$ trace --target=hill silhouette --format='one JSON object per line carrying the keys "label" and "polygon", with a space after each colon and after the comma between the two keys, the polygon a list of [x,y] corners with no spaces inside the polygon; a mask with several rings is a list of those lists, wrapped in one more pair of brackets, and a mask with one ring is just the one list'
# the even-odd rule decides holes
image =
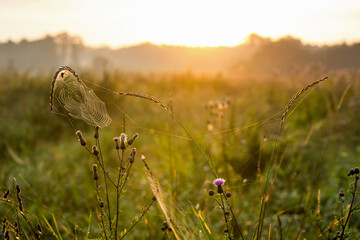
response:
{"label": "hill silhouette", "polygon": [[360,42],[349,45],[344,43],[330,46],[317,46],[303,44],[301,40],[290,37],[285,37],[277,40],[273,40],[253,34],[249,35],[247,43],[232,47],[188,47],[182,46],[160,45],[145,43],[133,46],[114,49],[107,47],[101,47],[97,48],[85,46],[80,38],[64,33],[54,36],[48,35],[38,40],[33,41],[23,40],[17,43],[10,41],[0,44],[0,71],[15,69],[20,72],[27,71],[31,73],[46,72],[53,72],[59,65],[68,65],[78,69],[88,68],[95,69],[100,73],[106,70],[118,69],[124,72],[139,73],[169,73],[189,71],[201,74],[211,74],[220,73],[241,76],[265,76],[275,74],[295,74],[299,71],[315,68],[325,70],[356,69],[360,68]]}

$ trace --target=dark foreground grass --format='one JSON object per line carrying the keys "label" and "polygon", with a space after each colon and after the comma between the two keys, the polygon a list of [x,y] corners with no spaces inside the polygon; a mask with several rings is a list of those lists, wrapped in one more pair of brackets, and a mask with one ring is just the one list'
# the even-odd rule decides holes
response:
{"label": "dark foreground grass", "polygon": [[[265,81],[258,79],[244,80],[236,79],[232,81],[215,77],[199,77],[187,74],[167,76],[123,76],[120,82],[116,74],[108,74],[105,82],[88,72],[79,74],[107,105],[113,124],[101,130],[101,146],[104,160],[112,178],[116,179],[119,162],[114,146],[113,138],[124,132],[130,136],[137,131],[140,135],[136,143],[137,152],[126,187],[120,195],[118,224],[123,234],[131,228],[124,238],[131,239],[174,239],[175,235],[163,221],[170,222],[157,202],[143,214],[152,199],[153,193],[140,155],[146,156],[146,162],[160,185],[166,211],[180,237],[188,239],[261,238],[258,226],[262,226],[261,239],[331,239],[335,237],[355,239],[359,237],[357,208],[359,199],[355,197],[357,180],[356,175],[347,176],[349,170],[359,165],[360,107],[360,88],[357,74],[348,72],[330,73],[328,81],[305,92],[293,103],[286,116],[280,135],[278,131],[285,107],[295,93],[321,76],[302,76],[295,80],[285,77]],[[6,228],[0,237],[5,237],[6,230],[12,239],[18,230],[22,237],[32,239],[41,226],[41,239],[92,239],[105,237],[100,216],[99,203],[92,170],[93,164],[99,164],[96,159],[81,147],[75,134],[75,130],[81,130],[85,139],[90,143],[95,130],[79,121],[72,121],[74,127],[69,123],[69,119],[49,112],[49,87],[51,76],[11,75],[7,73],[0,76],[1,85],[0,104],[2,109],[0,146],[1,168],[0,184],[3,195],[9,188],[10,194],[0,202],[0,216]],[[104,87],[115,91],[145,93],[155,96],[163,102],[185,127],[215,170],[218,176],[225,179],[224,193],[230,192],[231,196],[226,200],[212,183],[215,178],[209,166],[192,141],[169,113],[154,103],[145,100],[109,94]],[[262,195],[270,166],[271,195],[266,204],[266,214],[261,215],[261,201],[268,200]],[[103,175],[99,174],[99,190],[105,191]],[[20,195],[23,211],[20,210],[16,184],[22,189]],[[109,192],[110,202],[117,198],[116,191]],[[216,201],[208,194],[211,189],[215,192]],[[275,140],[277,145],[270,165]],[[116,213],[115,208],[112,212],[112,220]],[[342,189],[344,196],[338,196]]]}

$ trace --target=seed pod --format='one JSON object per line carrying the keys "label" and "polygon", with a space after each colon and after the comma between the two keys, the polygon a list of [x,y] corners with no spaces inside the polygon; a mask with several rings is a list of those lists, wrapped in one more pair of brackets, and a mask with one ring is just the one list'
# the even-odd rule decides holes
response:
{"label": "seed pod", "polygon": [[120,149],[125,150],[126,148],[127,138],[126,134],[122,133],[121,134],[119,138],[120,138]]}
{"label": "seed pod", "polygon": [[94,180],[98,180],[99,179],[97,167],[97,164],[93,164],[92,166],[93,170],[93,176]]}
{"label": "seed pod", "polygon": [[77,137],[78,135],[78,139],[83,147],[84,145],[85,147],[86,143],[80,130],[79,130],[77,131],[76,132]]}
{"label": "seed pod", "polygon": [[118,151],[119,148],[120,150],[119,139],[118,137],[114,137],[113,140],[115,143],[115,147]]}
{"label": "seed pod", "polygon": [[99,126],[96,126],[95,129],[94,138],[97,139],[99,138]]}
{"label": "seed pod", "polygon": [[99,152],[97,147],[98,146],[94,145],[93,144],[92,151],[95,156],[98,156]]}
{"label": "seed pod", "polygon": [[132,143],[136,140],[139,135],[138,133],[134,134],[128,141],[128,145],[132,145]]}

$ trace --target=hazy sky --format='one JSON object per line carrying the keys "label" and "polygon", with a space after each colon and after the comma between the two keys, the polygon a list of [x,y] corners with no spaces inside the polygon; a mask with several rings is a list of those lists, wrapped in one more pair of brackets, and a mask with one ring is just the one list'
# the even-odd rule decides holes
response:
{"label": "hazy sky", "polygon": [[95,46],[108,45],[115,47],[149,41],[155,43],[161,43],[181,45],[200,46],[236,45],[242,42],[248,34],[253,33],[274,38],[290,34],[312,43],[327,43],[360,41],[360,0],[260,0],[182,0],[178,1],[170,0],[104,0],[100,1],[86,0],[0,0],[0,42],[9,40],[18,41],[25,37],[29,39],[37,39],[46,34],[56,34],[62,31],[81,36],[86,44]]}

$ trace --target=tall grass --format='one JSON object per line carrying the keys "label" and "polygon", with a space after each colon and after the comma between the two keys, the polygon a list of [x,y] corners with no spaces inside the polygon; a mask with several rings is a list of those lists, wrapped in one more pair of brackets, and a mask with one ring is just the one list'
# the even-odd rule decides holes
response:
{"label": "tall grass", "polygon": [[[226,237],[235,239],[240,236],[237,232],[236,221],[240,224],[244,239],[260,238],[283,239],[328,239],[340,231],[339,237],[358,238],[357,216],[353,207],[357,205],[355,194],[347,194],[347,184],[353,186],[354,178],[348,181],[347,170],[356,166],[360,152],[358,146],[360,129],[357,124],[360,117],[357,110],[359,94],[358,74],[350,73],[328,73],[332,77],[322,84],[299,95],[296,102],[288,104],[292,95],[318,77],[307,76],[297,82],[291,82],[286,76],[270,81],[255,79],[251,81],[231,81],[185,75],[165,77],[158,82],[153,82],[151,76],[129,76],[119,82],[115,75],[110,75],[107,83],[88,72],[79,76],[97,85],[91,86],[102,100],[107,103],[113,122],[110,127],[102,129],[102,151],[109,173],[119,169],[119,160],[114,155],[113,137],[123,132],[125,119],[126,132],[139,132],[141,137],[137,141],[137,151],[146,156],[153,175],[158,179],[168,210],[177,221],[173,228],[189,238],[220,239]],[[0,179],[1,187],[4,193],[14,180],[21,187],[24,212],[33,226],[40,224],[43,238],[53,236],[78,239],[99,237],[103,229],[98,205],[93,173],[91,167],[93,163],[87,151],[81,151],[67,118],[51,114],[47,110],[49,76],[39,76],[35,80],[26,75],[21,75],[15,78],[2,73],[1,81],[11,80],[9,85],[2,85],[0,103],[6,110],[1,124],[8,127],[1,130],[2,136],[0,143],[3,170]],[[123,231],[129,239],[154,239],[176,237],[165,228],[164,222],[170,223],[156,203],[144,214],[151,201],[151,190],[141,161],[135,161],[130,179],[116,211],[112,210],[112,218],[119,212],[118,222],[131,232]],[[116,92],[143,92],[164,104],[172,91],[171,110],[183,127],[172,123],[171,114],[149,101],[109,94],[108,88]],[[216,176],[226,178],[224,190],[232,193],[229,202],[233,217],[227,218],[226,200],[221,208],[208,193]],[[8,223],[19,222],[24,236],[31,235],[31,230],[11,206],[1,203],[0,216],[6,216]],[[210,101],[221,102],[225,99],[230,103],[226,110],[209,111],[205,106]],[[344,189],[344,218],[338,218],[337,202],[340,189]],[[93,129],[75,120],[72,124],[86,136],[93,135]],[[266,198],[270,192],[263,190],[266,182],[271,185],[271,198]],[[270,161],[275,141],[277,142],[274,164]],[[291,105],[285,116],[292,116],[284,122],[283,107]],[[277,134],[280,121],[283,125],[282,135]],[[116,199],[116,191],[108,196],[111,201]],[[172,170],[176,161],[176,178]],[[208,120],[214,125],[210,132]],[[128,225],[124,224],[134,217],[134,221]],[[275,175],[267,175],[270,168]],[[342,224],[335,224],[339,219]]]}

